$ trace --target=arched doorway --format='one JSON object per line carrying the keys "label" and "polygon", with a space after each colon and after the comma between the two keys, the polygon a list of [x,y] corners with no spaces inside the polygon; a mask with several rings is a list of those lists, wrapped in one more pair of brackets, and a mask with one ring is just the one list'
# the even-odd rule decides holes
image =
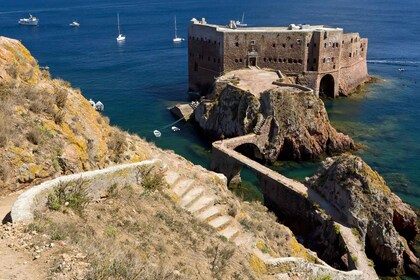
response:
{"label": "arched doorway", "polygon": [[324,98],[327,97],[334,98],[334,79],[332,75],[328,74],[321,79],[320,83],[319,92],[319,96]]}

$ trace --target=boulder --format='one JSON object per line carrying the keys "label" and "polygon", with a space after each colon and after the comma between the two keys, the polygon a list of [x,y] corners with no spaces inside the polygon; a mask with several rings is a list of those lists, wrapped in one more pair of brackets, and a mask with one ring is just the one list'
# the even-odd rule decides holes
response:
{"label": "boulder", "polygon": [[314,176],[306,180],[306,185],[320,193],[333,204],[342,215],[346,223],[357,230],[361,241],[365,246],[368,256],[374,260],[376,268],[380,274],[393,275],[403,275],[406,267],[415,272],[419,266],[419,260],[411,251],[409,245],[418,233],[418,229],[416,223],[417,217],[414,211],[391,191],[381,176],[370,168],[361,158],[353,155],[343,154],[343,155],[326,159]]}

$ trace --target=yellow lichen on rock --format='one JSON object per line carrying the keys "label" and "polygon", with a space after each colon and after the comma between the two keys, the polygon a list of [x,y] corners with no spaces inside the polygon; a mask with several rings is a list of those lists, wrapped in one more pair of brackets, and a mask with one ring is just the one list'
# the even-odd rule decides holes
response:
{"label": "yellow lichen on rock", "polygon": [[267,267],[263,260],[262,260],[254,254],[250,255],[250,265],[254,272],[255,272],[260,275],[266,274],[267,272]]}

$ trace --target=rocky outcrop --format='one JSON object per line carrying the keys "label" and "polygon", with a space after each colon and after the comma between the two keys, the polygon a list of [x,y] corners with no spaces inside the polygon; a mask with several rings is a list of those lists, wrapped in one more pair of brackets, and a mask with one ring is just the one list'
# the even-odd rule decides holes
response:
{"label": "rocky outcrop", "polygon": [[15,191],[29,185],[33,185],[53,177],[92,169],[101,168],[117,163],[142,160],[150,157],[148,150],[145,146],[145,142],[138,137],[131,135],[109,125],[109,119],[96,112],[90,103],[85,99],[80,90],[71,87],[69,83],[59,79],[51,79],[49,72],[40,70],[38,63],[31,55],[29,51],[18,41],[0,36],[0,195]]}
{"label": "rocky outcrop", "polygon": [[330,124],[323,102],[312,93],[294,89],[280,87],[268,90],[258,95],[243,90],[231,84],[219,85],[216,88],[215,98],[213,102],[202,102],[195,111],[195,118],[201,128],[215,138],[220,138],[222,134],[226,137],[235,137],[254,132],[255,127],[270,116],[272,116],[271,130],[269,140],[266,144],[265,160],[273,162],[279,159],[313,159],[318,158],[325,153],[330,154],[355,148],[351,138],[335,130]]}
{"label": "rocky outcrop", "polygon": [[401,275],[405,273],[405,268],[409,267],[414,272],[418,271],[420,262],[411,251],[409,245],[419,232],[416,223],[417,217],[413,210],[394,194],[390,190],[381,176],[370,168],[363,160],[356,156],[345,154],[340,156],[326,159],[314,176],[306,180],[306,184],[319,192],[337,208],[350,226],[356,228],[360,236],[360,240],[365,246],[367,252],[374,261],[376,269],[382,274],[395,275]]}

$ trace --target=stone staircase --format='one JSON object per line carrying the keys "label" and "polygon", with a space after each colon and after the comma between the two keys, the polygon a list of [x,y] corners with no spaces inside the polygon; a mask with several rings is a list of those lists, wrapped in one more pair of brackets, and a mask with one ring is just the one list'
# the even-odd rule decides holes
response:
{"label": "stone staircase", "polygon": [[217,196],[213,193],[211,189],[196,183],[195,180],[191,179],[186,176],[170,170],[168,170],[165,176],[166,180],[170,186],[170,191],[174,194],[179,205],[200,220],[215,228],[216,232],[230,241],[235,241],[241,232],[242,227],[236,219],[227,214],[228,210],[227,205],[223,205],[219,203]]}

